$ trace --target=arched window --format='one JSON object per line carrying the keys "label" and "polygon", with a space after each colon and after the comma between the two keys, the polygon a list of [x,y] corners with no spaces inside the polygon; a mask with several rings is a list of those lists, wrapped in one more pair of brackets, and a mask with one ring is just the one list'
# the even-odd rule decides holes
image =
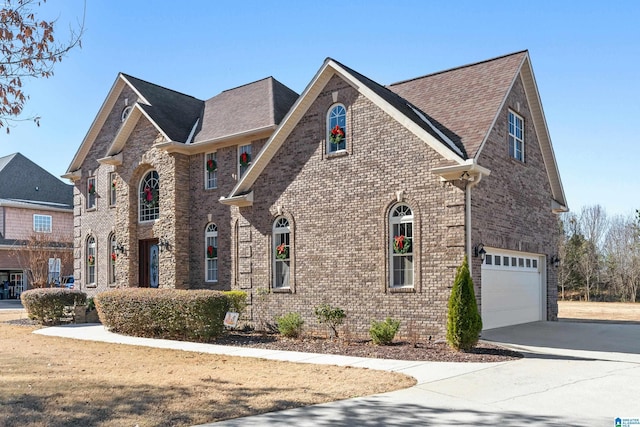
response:
{"label": "arched window", "polygon": [[129,115],[132,109],[132,107],[131,106],[127,106],[122,110],[121,117],[121,121],[124,122]]}
{"label": "arched window", "polygon": [[389,220],[389,251],[390,287],[414,287],[414,263],[413,218],[413,214],[410,207],[404,204],[394,206],[391,210]]}
{"label": "arched window", "polygon": [[290,288],[290,260],[291,256],[290,237],[290,228],[288,220],[283,217],[279,217],[274,221],[273,228],[273,270],[274,274],[273,283],[273,288]]}
{"label": "arched window", "polygon": [[116,246],[117,246],[115,234],[111,234],[109,238],[109,270],[108,284],[114,284],[116,280],[116,261],[117,257]]}
{"label": "arched window", "polygon": [[95,285],[96,281],[96,263],[97,261],[96,240],[94,236],[90,236],[87,238],[86,251],[86,281],[87,285]]}
{"label": "arched window", "polygon": [[346,134],[347,130],[346,125],[346,108],[341,104],[337,104],[332,106],[327,115],[327,134],[326,138],[327,144],[327,152],[331,153],[346,149]]}
{"label": "arched window", "polygon": [[159,218],[159,176],[156,170],[152,170],[145,175],[140,184],[139,191],[139,219],[141,222],[155,220]]}
{"label": "arched window", "polygon": [[217,225],[211,223],[206,226],[205,233],[205,265],[206,271],[205,273],[207,282],[218,282],[218,234]]}

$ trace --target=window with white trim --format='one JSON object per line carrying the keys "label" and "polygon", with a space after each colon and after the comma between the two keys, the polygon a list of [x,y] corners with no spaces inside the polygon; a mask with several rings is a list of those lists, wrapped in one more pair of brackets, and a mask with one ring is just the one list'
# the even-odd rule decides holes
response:
{"label": "window with white trim", "polygon": [[272,250],[273,256],[273,270],[274,274],[273,281],[273,287],[280,289],[290,287],[290,261],[291,257],[290,236],[290,230],[289,221],[284,217],[279,217],[274,221],[273,228],[273,246]]}
{"label": "window with white trim", "polygon": [[218,233],[217,226],[210,222],[205,229],[205,254],[206,282],[218,282]]}
{"label": "window with white trim", "polygon": [[205,157],[205,163],[204,167],[205,179],[204,178],[205,185],[205,189],[213,189],[217,188],[217,152],[207,153]]}
{"label": "window with white trim", "polygon": [[114,284],[116,280],[116,263],[117,257],[116,246],[117,246],[115,234],[111,234],[109,238],[109,267],[109,271],[108,284]]}
{"label": "window with white trim", "polygon": [[117,200],[116,196],[117,176],[115,172],[111,172],[109,175],[109,184],[110,188],[109,195],[109,206],[115,206]]}
{"label": "window with white trim", "polygon": [[145,175],[141,181],[139,188],[139,192],[138,196],[139,202],[139,221],[142,222],[155,220],[159,218],[159,176],[156,170],[152,170]]}
{"label": "window with white trim", "polygon": [[96,206],[96,177],[89,177],[87,180],[87,187],[86,205],[87,209],[94,209]]}
{"label": "window with white trim", "polygon": [[346,148],[346,108],[341,104],[336,104],[330,108],[327,114],[327,133],[326,137],[327,145],[327,153],[332,153],[347,149]]}
{"label": "window with white trim", "polygon": [[121,117],[121,121],[124,122],[129,115],[132,110],[132,106],[127,106],[122,110]]}
{"label": "window with white trim", "polygon": [[390,286],[395,288],[402,287],[414,287],[414,259],[413,222],[413,214],[411,209],[408,205],[402,204],[392,207],[389,218],[389,254]]}
{"label": "window with white trim", "polygon": [[509,134],[508,138],[509,142],[509,155],[513,158],[522,162],[524,162],[524,125],[523,118],[514,112],[509,110],[508,122]]}
{"label": "window with white trim", "polygon": [[33,228],[34,232],[41,233],[52,233],[52,216],[47,215],[33,214]]}
{"label": "window with white trim", "polygon": [[251,153],[251,145],[249,144],[247,145],[239,146],[238,151],[238,179],[240,179],[248,169],[251,164],[252,160]]}
{"label": "window with white trim", "polygon": [[86,271],[87,285],[95,285],[96,281],[96,263],[97,261],[96,240],[94,236],[90,236],[87,238],[86,249]]}

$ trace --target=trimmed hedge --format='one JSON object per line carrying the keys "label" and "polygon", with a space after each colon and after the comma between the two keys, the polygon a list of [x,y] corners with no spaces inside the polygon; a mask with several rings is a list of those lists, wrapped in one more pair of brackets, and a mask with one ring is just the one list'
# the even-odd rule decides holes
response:
{"label": "trimmed hedge", "polygon": [[221,291],[205,290],[190,290],[130,288],[107,291],[96,295],[94,300],[101,322],[111,331],[128,335],[144,337],[207,342],[223,334],[224,330],[223,320],[230,306],[228,298]]}
{"label": "trimmed hedge", "polygon": [[229,299],[230,305],[230,311],[238,313],[241,317],[245,310],[247,306],[247,294],[245,291],[235,290],[230,291],[222,291]]}
{"label": "trimmed hedge", "polygon": [[64,288],[40,288],[25,291],[21,295],[21,301],[27,312],[29,318],[37,321],[44,325],[55,325],[61,323],[62,318],[66,317],[70,317],[74,306],[85,304],[87,297],[85,293],[79,290],[75,290]]}

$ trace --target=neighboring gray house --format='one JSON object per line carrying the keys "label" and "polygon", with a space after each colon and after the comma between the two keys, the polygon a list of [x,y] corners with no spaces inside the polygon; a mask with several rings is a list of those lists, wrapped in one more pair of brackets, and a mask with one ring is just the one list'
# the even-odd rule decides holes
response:
{"label": "neighboring gray house", "polygon": [[329,57],[299,97],[272,77],[226,91],[205,102],[122,74],[117,79],[65,176],[75,183],[75,274],[90,294],[113,287],[136,286],[246,290],[250,296],[249,319],[267,318],[293,311],[301,313],[310,326],[314,325],[313,307],[324,302],[346,309],[350,331],[365,335],[371,320],[392,316],[422,335],[443,334],[449,294],[456,268],[468,255],[486,329],[557,317],[556,271],[549,261],[557,255],[557,213],[568,210],[528,52],[524,51],[394,84],[384,87]]}
{"label": "neighboring gray house", "polygon": [[[48,271],[48,258],[53,259],[51,271],[54,275],[70,275],[72,270],[71,244],[73,240],[73,187],[60,180],[21,154],[17,153],[0,158],[0,294],[4,297],[3,283],[8,282],[7,297],[18,298],[21,292],[31,285],[29,278],[35,277],[29,274],[38,262],[33,258],[37,257],[46,256]],[[31,248],[27,242],[35,237],[45,245],[42,249]],[[36,273],[37,279],[42,279],[46,272],[40,274]],[[67,257],[68,263],[59,263]],[[52,246],[51,251],[47,250],[47,246]]]}

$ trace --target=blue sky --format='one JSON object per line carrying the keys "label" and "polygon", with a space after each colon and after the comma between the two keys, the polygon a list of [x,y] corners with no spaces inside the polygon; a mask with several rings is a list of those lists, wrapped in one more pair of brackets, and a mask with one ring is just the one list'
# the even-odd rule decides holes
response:
{"label": "blue sky", "polygon": [[[120,71],[205,100],[224,90],[272,75],[300,94],[328,55],[383,85],[525,49],[529,50],[569,207],[578,212],[583,205],[600,204],[611,214],[630,214],[640,206],[640,192],[637,185],[637,162],[640,157],[640,137],[637,129],[640,116],[640,1],[589,2],[544,0],[533,2],[493,1],[330,1],[213,1],[209,0],[169,1],[87,0],[83,47],[72,52],[56,68],[54,78],[28,81],[25,87],[31,98],[24,111],[42,116],[40,128],[29,122],[19,122],[8,135],[0,130],[0,156],[20,152],[58,177],[65,172]],[[84,0],[49,0],[38,12],[43,17],[58,18],[57,37],[64,40],[68,27],[81,18]]]}

